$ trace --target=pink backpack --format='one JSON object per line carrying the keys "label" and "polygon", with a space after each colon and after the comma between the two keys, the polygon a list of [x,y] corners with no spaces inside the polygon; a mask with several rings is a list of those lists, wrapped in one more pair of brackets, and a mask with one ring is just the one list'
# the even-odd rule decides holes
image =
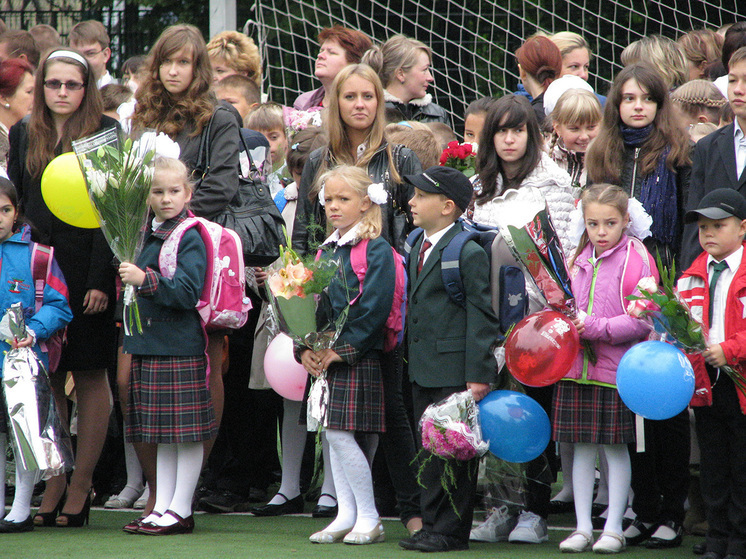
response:
{"label": "pink backpack", "polygon": [[170,279],[174,276],[177,265],[177,256],[179,244],[185,232],[192,227],[197,227],[207,250],[207,268],[205,281],[202,293],[196,307],[207,332],[225,328],[238,329],[246,323],[252,305],[245,293],[245,272],[241,240],[235,232],[203,218],[195,217],[189,211],[189,217],[176,227],[163,243],[159,256],[159,265],[162,276]]}
{"label": "pink backpack", "polygon": [[[391,309],[384,327],[384,352],[390,352],[400,345],[403,337],[407,299],[406,295],[407,277],[403,257],[392,248],[395,266],[395,282],[394,295]],[[367,256],[368,239],[364,239],[352,247],[350,255],[351,265],[359,281],[359,293],[350,303],[351,305],[355,303],[362,292],[364,280],[368,269]],[[321,252],[320,250],[317,259]]]}

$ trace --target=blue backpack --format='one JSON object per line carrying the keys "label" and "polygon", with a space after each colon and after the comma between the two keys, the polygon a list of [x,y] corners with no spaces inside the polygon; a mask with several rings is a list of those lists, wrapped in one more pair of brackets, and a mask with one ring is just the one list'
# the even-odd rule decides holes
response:
{"label": "blue backpack", "polygon": [[[441,258],[441,274],[444,286],[451,300],[461,307],[466,307],[466,298],[460,268],[460,258],[463,247],[468,241],[474,241],[484,250],[490,263],[490,281],[497,281],[499,285],[490,287],[493,294],[497,286],[499,295],[499,317],[501,332],[506,333],[516,323],[526,315],[528,308],[528,298],[526,293],[524,273],[521,268],[512,264],[500,264],[492,260],[492,248],[499,235],[498,228],[462,219],[458,219],[455,226],[463,229],[449,243],[444,249]],[[408,236],[404,246],[407,270],[409,269],[409,261],[412,248],[418,241],[423,232],[423,228],[416,228]],[[498,277],[493,279],[492,268],[499,265]]]}

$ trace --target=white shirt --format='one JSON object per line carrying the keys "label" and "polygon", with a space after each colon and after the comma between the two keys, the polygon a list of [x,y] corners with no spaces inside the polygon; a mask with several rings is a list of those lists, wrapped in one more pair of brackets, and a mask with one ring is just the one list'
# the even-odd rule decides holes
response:
{"label": "white shirt", "polygon": [[97,80],[96,84],[99,89],[100,89],[106,85],[113,83],[117,83],[116,81],[110,74],[107,70],[103,76],[99,79]]}
{"label": "white shirt", "polygon": [[[716,285],[712,303],[712,311],[711,324],[709,332],[709,344],[719,344],[725,340],[725,334],[724,330],[727,296],[732,281],[736,272],[740,266],[743,255],[743,247],[739,247],[739,249],[725,259],[728,265],[727,269],[723,270]],[[708,286],[709,286],[713,275],[714,269],[711,265],[717,262],[712,256],[708,256],[707,262],[708,278]]]}
{"label": "white shirt", "polygon": [[734,143],[736,166],[736,178],[739,179],[746,165],[746,137],[743,132],[737,121],[734,124]]}
{"label": "white shirt", "polygon": [[440,230],[429,237],[424,233],[423,244],[427,240],[431,241],[431,246],[425,251],[423,261],[423,268],[425,263],[430,255],[434,247],[445,234],[448,231],[455,225],[455,222],[450,225]]}

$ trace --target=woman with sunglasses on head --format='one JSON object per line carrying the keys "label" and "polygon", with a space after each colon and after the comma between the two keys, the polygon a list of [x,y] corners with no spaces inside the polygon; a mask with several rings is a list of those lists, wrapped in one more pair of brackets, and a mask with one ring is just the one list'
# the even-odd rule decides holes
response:
{"label": "woman with sunglasses on head", "polygon": [[116,334],[113,313],[115,268],[111,265],[113,256],[100,229],[83,229],[65,223],[52,214],[42,197],[41,178],[47,166],[57,155],[72,151],[72,141],[91,135],[100,130],[119,126],[115,120],[103,115],[102,100],[89,64],[79,52],[68,48],[56,48],[44,59],[37,71],[33,103],[31,114],[12,127],[9,134],[10,144],[8,174],[18,190],[19,202],[27,218],[39,232],[41,241],[54,247],[57,260],[67,282],[73,318],[67,330],[67,343],[63,348],[57,374],[51,373],[53,390],[62,414],[66,416],[65,376],[62,372],[71,371],[75,386],[78,408],[77,434],[78,440],[75,467],[68,486],[64,475],[48,480],[43,500],[33,522],[38,526],[78,527],[87,522],[92,495],[92,475],[104,444],[111,405],[111,397],[106,372],[115,354]]}

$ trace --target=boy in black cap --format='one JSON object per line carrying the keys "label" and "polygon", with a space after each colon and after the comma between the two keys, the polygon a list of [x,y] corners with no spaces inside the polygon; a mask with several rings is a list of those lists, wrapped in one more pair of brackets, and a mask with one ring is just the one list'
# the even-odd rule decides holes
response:
{"label": "boy in black cap", "polygon": [[708,524],[705,559],[746,559],[746,396],[720,368],[727,365],[741,372],[746,360],[746,261],[743,257],[746,228],[746,200],[737,190],[722,188],[712,191],[703,197],[696,209],[686,212],[686,223],[697,222],[700,244],[704,251],[683,274],[677,285],[681,294],[690,307],[694,316],[709,327],[708,349],[701,354],[688,356],[695,369],[696,389],[691,404],[694,408],[696,427],[701,453],[701,487]]}
{"label": "boy in black cap", "polygon": [[[418,421],[429,404],[436,403],[454,393],[470,389],[478,401],[490,391],[489,384],[495,380],[496,364],[491,348],[498,334],[498,321],[492,309],[489,286],[489,263],[486,253],[477,243],[470,241],[464,245],[460,260],[466,303],[463,308],[451,300],[442,281],[441,264],[442,251],[461,229],[456,222],[471,201],[473,187],[462,173],[453,168],[435,166],[418,175],[405,175],[404,180],[414,186],[415,193],[410,202],[414,223],[425,231],[413,247],[409,264],[408,309],[407,313],[409,374],[413,385],[413,404],[415,417]],[[441,459],[431,459],[424,468],[420,479],[425,487],[421,492],[423,529],[399,544],[406,549],[430,552],[467,549],[475,499],[478,459],[465,462],[451,460],[456,479],[449,499],[440,484],[445,472]]]}

